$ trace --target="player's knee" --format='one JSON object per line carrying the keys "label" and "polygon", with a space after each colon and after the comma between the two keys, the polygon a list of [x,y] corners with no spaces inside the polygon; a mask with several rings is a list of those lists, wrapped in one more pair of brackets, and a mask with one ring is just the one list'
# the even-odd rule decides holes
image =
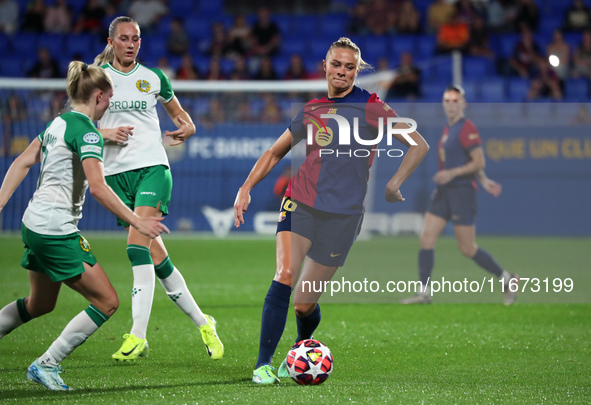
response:
{"label": "player's knee", "polygon": [[436,238],[435,238],[431,235],[427,233],[423,232],[420,237],[421,248],[424,249],[433,249],[434,247],[435,242]]}
{"label": "player's knee", "polygon": [[300,318],[304,318],[310,315],[314,310],[316,306],[316,303],[294,303],[294,308],[296,316]]}
{"label": "player's knee", "polygon": [[32,318],[36,318],[47,314],[53,311],[56,305],[56,302],[50,303],[43,303],[35,302],[30,300],[26,307],[27,311]]}
{"label": "player's knee", "polygon": [[476,253],[477,247],[473,245],[459,245],[460,252],[466,257],[468,258],[472,258]]}
{"label": "player's knee", "polygon": [[276,274],[274,278],[274,280],[279,282],[285,285],[291,286],[291,268],[288,266],[284,267],[280,266],[277,269]]}

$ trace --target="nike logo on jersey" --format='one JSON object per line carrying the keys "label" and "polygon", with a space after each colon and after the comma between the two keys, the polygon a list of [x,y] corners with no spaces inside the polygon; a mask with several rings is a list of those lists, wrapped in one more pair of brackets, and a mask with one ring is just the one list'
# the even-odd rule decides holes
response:
{"label": "nike logo on jersey", "polygon": [[332,258],[340,256],[342,253],[337,254],[331,253],[330,256]]}

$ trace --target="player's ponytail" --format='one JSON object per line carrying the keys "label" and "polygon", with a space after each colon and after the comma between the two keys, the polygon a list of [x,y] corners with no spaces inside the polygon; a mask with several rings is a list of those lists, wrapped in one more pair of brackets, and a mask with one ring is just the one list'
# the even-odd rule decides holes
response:
{"label": "player's ponytail", "polygon": [[95,90],[98,89],[105,92],[113,88],[112,80],[102,68],[93,65],[89,65],[80,61],[71,61],[68,67],[67,80],[67,92],[70,104],[84,104],[89,100]]}
{"label": "player's ponytail", "polygon": [[328,60],[328,56],[331,51],[335,48],[340,48],[352,50],[358,58],[358,72],[374,68],[370,64],[364,61],[361,56],[361,51],[359,47],[352,41],[347,37],[341,37],[338,41],[334,42],[329,48],[326,55],[326,59]]}
{"label": "player's ponytail", "polygon": [[[130,23],[135,24],[138,30],[138,34],[140,31],[139,25],[133,18],[126,16],[121,16],[114,19],[110,24],[108,32],[109,34],[109,38],[114,39],[116,34],[118,25],[122,23]],[[100,54],[95,57],[94,61],[94,65],[101,66],[107,63],[113,63],[114,59],[114,51],[111,45],[107,44],[104,49]]]}

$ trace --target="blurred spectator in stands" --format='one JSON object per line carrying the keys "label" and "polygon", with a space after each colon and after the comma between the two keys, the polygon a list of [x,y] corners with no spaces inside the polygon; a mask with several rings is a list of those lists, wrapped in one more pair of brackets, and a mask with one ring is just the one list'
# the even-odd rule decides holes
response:
{"label": "blurred spectator in stands", "polygon": [[44,28],[44,22],[46,11],[46,6],[43,0],[34,0],[27,6],[27,10],[25,14],[22,29],[24,31],[43,32]]}
{"label": "blurred spectator in stands", "polygon": [[227,123],[226,109],[223,106],[221,102],[218,98],[214,97],[210,99],[208,111],[200,117],[199,122],[207,128],[211,128],[215,125]]}
{"label": "blurred spectator in stands", "polygon": [[182,55],[180,68],[177,70],[175,79],[179,80],[197,80],[201,78],[198,70],[194,63],[193,59],[190,53],[186,53]]}
{"label": "blurred spectator in stands", "polygon": [[161,18],[167,15],[169,11],[163,0],[132,0],[132,1],[128,9],[128,15],[132,17],[139,25],[141,27],[142,33],[151,31],[157,26]]}
{"label": "blurred spectator in stands", "polygon": [[437,33],[439,29],[442,24],[448,22],[452,18],[455,11],[453,4],[449,3],[445,0],[435,0],[429,7],[427,11],[427,28],[428,32],[433,34]]}
{"label": "blurred spectator in stands", "polygon": [[220,58],[224,57],[228,49],[228,39],[226,31],[224,24],[218,21],[212,25],[212,35],[210,39],[209,47],[207,52],[210,57],[214,58]]}
{"label": "blurred spectator in stands", "polygon": [[240,57],[235,59],[234,65],[229,77],[230,80],[249,80],[250,76],[246,62],[244,58]]}
{"label": "blurred spectator in stands", "polygon": [[379,36],[392,32],[396,29],[396,25],[398,20],[397,16],[393,11],[391,7],[386,0],[371,0],[368,7],[366,16],[365,25],[371,34]]}
{"label": "blurred spectator in stands", "polygon": [[582,36],[582,41],[581,43],[574,52],[573,61],[572,77],[575,78],[591,78],[591,30],[584,30]]}
{"label": "blurred spectator in stands", "polygon": [[60,74],[58,62],[53,58],[47,48],[41,48],[37,51],[38,59],[30,70],[27,74],[27,77],[36,78],[58,78],[63,76]]}
{"label": "blurred spectator in stands", "polygon": [[249,26],[245,16],[240,14],[235,17],[233,23],[228,32],[228,37],[227,41],[229,54],[233,57],[238,57],[238,58],[246,56],[250,52],[252,37],[252,32],[250,26]]}
{"label": "blurred spectator in stands", "polygon": [[572,125],[590,125],[591,123],[591,115],[585,104],[581,103],[578,108],[576,113],[571,122]]}
{"label": "blurred spectator in stands", "polygon": [[310,78],[310,76],[306,70],[302,59],[300,54],[291,54],[289,66],[284,76],[284,80],[305,80]]}
{"label": "blurred spectator in stands", "polygon": [[100,0],[88,0],[83,9],[82,9],[75,27],[75,32],[100,33],[102,29],[102,22],[106,15],[106,11]]}
{"label": "blurred spectator in stands", "polygon": [[492,0],[488,8],[488,25],[492,32],[499,33],[515,32],[514,20],[517,13],[517,6],[513,0]]}
{"label": "blurred spectator in stands", "polygon": [[563,35],[561,30],[557,29],[553,31],[553,40],[546,46],[546,53],[549,57],[553,55],[557,57],[558,61],[556,66],[552,65],[553,68],[561,80],[565,80],[569,75],[571,56],[571,50],[569,44],[564,41]]}
{"label": "blurred spectator in stands", "polygon": [[263,108],[261,112],[261,122],[266,123],[280,123],[283,119],[281,115],[281,110],[275,98],[272,94],[267,93],[263,95],[263,102],[264,100]]}
{"label": "blurred spectator in stands", "polygon": [[[359,35],[363,35],[368,33],[368,29],[366,23],[367,16],[368,12],[368,4],[364,2],[358,2],[352,10],[348,26],[348,31],[353,34]],[[442,0],[440,1],[446,1]]]}
{"label": "blurred spectator in stands", "polygon": [[12,154],[14,145],[13,144],[13,135],[25,135],[23,134],[13,134],[12,123],[16,122],[25,121],[28,117],[26,103],[16,94],[12,93],[7,97],[2,97],[0,104],[0,115],[3,126],[3,138],[0,142],[0,146],[3,142],[4,148],[4,157],[8,157]]}
{"label": "blurred spectator in stands", "polygon": [[269,9],[265,7],[260,7],[258,10],[258,17],[252,28],[253,45],[252,50],[253,54],[259,56],[272,56],[278,53],[281,41],[281,34],[277,25],[272,21]]}
{"label": "blurred spectator in stands", "polygon": [[167,43],[167,48],[169,52],[175,55],[182,55],[189,51],[190,43],[190,39],[188,34],[185,28],[183,20],[179,17],[176,17],[171,20],[170,27],[170,32],[168,36]]}
{"label": "blurred spectator in stands", "polygon": [[52,120],[63,112],[66,106],[67,98],[67,93],[64,91],[60,91],[53,94],[50,101],[48,108],[43,111],[41,115],[41,119],[45,121],[48,120]]}
{"label": "blurred spectator in stands", "polygon": [[471,0],[457,0],[454,5],[455,7],[455,11],[458,16],[460,20],[466,23],[471,26],[475,18],[479,16],[476,7],[472,4]]}
{"label": "blurred spectator in stands", "polygon": [[256,121],[253,113],[251,110],[251,106],[249,101],[244,101],[240,102],[236,110],[232,119],[233,121],[241,123],[248,123]]}
{"label": "blurred spectator in stands", "polygon": [[168,57],[163,55],[158,59],[158,63],[156,67],[157,68],[161,70],[169,79],[175,79],[176,77],[176,72],[169,64]]}
{"label": "blurred spectator in stands", "polygon": [[524,24],[528,26],[532,32],[538,31],[537,30],[539,19],[539,12],[538,7],[533,0],[520,0],[517,9],[516,15],[514,21],[515,30],[519,30],[522,25]]}
{"label": "blurred spectator in stands", "polygon": [[395,76],[389,87],[386,99],[397,98],[415,99],[421,96],[421,70],[413,64],[412,55],[410,52],[402,52],[400,59],[400,65],[395,70]]}
{"label": "blurred spectator in stands", "polygon": [[534,40],[531,31],[527,26],[523,26],[520,39],[515,46],[512,54],[509,60],[509,64],[512,69],[509,73],[517,74],[523,78],[529,78],[537,75],[538,61],[542,57],[539,45]]}
{"label": "blurred spectator in stands", "polygon": [[18,26],[19,16],[19,11],[18,4],[13,0],[0,0],[0,31],[9,35],[13,34],[17,30]]}
{"label": "blurred spectator in stands", "polygon": [[205,80],[215,81],[216,80],[225,80],[226,78],[224,72],[222,71],[220,59],[218,58],[212,58],[210,61],[207,74],[205,76]]}
{"label": "blurred spectator in stands", "polygon": [[458,14],[454,13],[451,20],[441,25],[437,35],[436,50],[437,53],[447,53],[456,50],[464,52],[465,51],[469,41],[469,27],[467,23],[461,20]]}
{"label": "blurred spectator in stands", "polygon": [[260,65],[257,72],[254,77],[255,80],[278,80],[279,78],[274,68],[273,64],[272,59],[268,57],[265,57],[261,59]]}
{"label": "blurred spectator in stands", "polygon": [[567,11],[565,17],[565,24],[564,29],[570,31],[580,31],[591,28],[591,18],[590,9],[584,4],[583,0],[573,0],[573,4]]}
{"label": "blurred spectator in stands", "polygon": [[543,97],[550,97],[555,101],[561,100],[563,97],[560,79],[549,63],[547,58],[542,57],[537,60],[538,70],[537,68],[538,73],[533,79],[530,84],[530,88],[527,95],[527,100],[534,100]]}
{"label": "blurred spectator in stands", "polygon": [[488,27],[487,27],[483,18],[478,16],[474,20],[470,30],[470,37],[468,47],[468,51],[469,55],[473,56],[493,58],[494,54],[490,48],[490,37]]}
{"label": "blurred spectator in stands", "polygon": [[397,18],[395,21],[396,32],[403,34],[412,34],[421,32],[420,17],[420,13],[414,5],[412,0],[404,0],[400,6]]}
{"label": "blurred spectator in stands", "polygon": [[377,64],[376,71],[377,72],[389,71],[390,70],[389,63],[389,59],[386,57],[380,57]]}
{"label": "blurred spectator in stands", "polygon": [[72,11],[65,0],[57,0],[56,3],[48,7],[47,10],[44,21],[45,32],[54,33],[66,33],[71,31],[72,27]]}

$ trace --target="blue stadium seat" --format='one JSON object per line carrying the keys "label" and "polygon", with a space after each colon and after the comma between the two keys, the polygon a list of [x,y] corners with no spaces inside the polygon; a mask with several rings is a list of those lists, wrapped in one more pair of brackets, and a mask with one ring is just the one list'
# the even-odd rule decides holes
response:
{"label": "blue stadium seat", "polygon": [[442,100],[443,93],[446,88],[449,84],[449,81],[429,81],[423,83],[422,90],[422,97],[420,101],[427,102],[433,102],[440,103]]}
{"label": "blue stadium seat", "polygon": [[433,59],[432,63],[430,67],[430,75],[433,79],[446,82],[451,83],[453,79],[453,69],[451,56],[441,56],[436,59]]}
{"label": "blue stadium seat", "polygon": [[90,51],[95,49],[95,37],[90,34],[70,34],[66,37],[65,44],[65,53],[70,57],[76,54],[87,55]]}
{"label": "blue stadium seat", "polygon": [[[278,14],[272,16],[272,20],[278,27],[282,35],[290,35],[293,29],[292,26],[293,26],[292,21],[293,23],[293,16],[284,14]],[[256,21],[256,16],[255,19]]]}
{"label": "blue stadium seat", "polygon": [[365,60],[370,60],[375,63],[378,59],[382,57],[386,57],[390,56],[388,51],[388,47],[390,40],[389,38],[382,36],[368,36],[365,41],[365,43],[361,49],[362,51],[362,55]]}
{"label": "blue stadium seat", "polygon": [[390,42],[389,40],[390,46],[390,51],[394,54],[393,59],[398,60],[401,53],[405,52],[409,52],[414,53],[415,51],[415,37],[410,35],[396,35]]}
{"label": "blue stadium seat", "polygon": [[285,75],[289,67],[290,61],[290,55],[280,55],[274,58],[273,59],[273,65],[277,74],[279,78],[283,78]]}
{"label": "blue stadium seat", "polygon": [[4,33],[0,33],[0,54],[3,55],[7,54],[9,51],[10,45],[10,41],[9,37],[5,34]]}
{"label": "blue stadium seat", "polygon": [[347,35],[347,27],[349,19],[348,15],[333,13],[325,15],[322,21],[320,28],[323,36],[329,36],[337,38]]}
{"label": "blue stadium seat", "polygon": [[308,52],[308,42],[301,39],[302,38],[287,36],[289,37],[283,37],[282,43],[282,47],[284,51],[288,51],[290,55],[296,53],[305,56]]}
{"label": "blue stadium seat", "polygon": [[508,101],[515,102],[525,102],[526,98],[530,85],[529,79],[517,78],[511,78],[506,81],[508,93]]}
{"label": "blue stadium seat", "polygon": [[189,37],[193,40],[208,38],[212,35],[211,28],[211,20],[204,17],[201,17],[185,22],[185,28]]}
{"label": "blue stadium seat", "polygon": [[435,49],[436,40],[435,36],[431,35],[422,35],[416,37],[415,40],[416,46],[414,52],[415,59],[427,59],[433,57]]}
{"label": "blue stadium seat", "polygon": [[482,102],[502,102],[506,100],[505,89],[505,83],[504,79],[500,78],[489,78],[489,79],[482,81],[480,85],[481,97]]}
{"label": "blue stadium seat", "polygon": [[498,56],[503,58],[507,58],[511,56],[515,47],[515,45],[519,42],[520,36],[519,34],[502,34],[497,37],[498,39],[499,54]]}
{"label": "blue stadium seat", "polygon": [[329,38],[319,38],[310,42],[308,44],[310,55],[313,59],[321,59],[319,60],[325,59],[326,53],[332,42]]}
{"label": "blue stadium seat", "polygon": [[589,84],[587,79],[567,79],[564,83],[565,100],[573,102],[576,101],[589,101]]}
{"label": "blue stadium seat", "polygon": [[191,15],[195,12],[195,5],[193,0],[184,0],[178,1],[169,1],[169,7],[170,15],[173,17],[180,17],[184,19]]}
{"label": "blue stadium seat", "polygon": [[[150,58],[156,60],[163,55],[167,55],[168,51],[167,42],[167,38],[159,35],[152,35],[148,38],[142,39],[142,43],[146,45],[147,50],[150,54]],[[143,50],[146,52],[146,49]]]}
{"label": "blue stadium seat", "polygon": [[550,34],[556,29],[560,29],[564,22],[564,15],[558,14],[551,15],[545,16],[539,20],[538,32],[541,34]]}
{"label": "blue stadium seat", "polygon": [[493,71],[493,65],[494,61],[488,58],[482,57],[475,57],[465,56],[462,60],[462,68],[464,77],[467,78],[481,79],[491,75]]}
{"label": "blue stadium seat", "polygon": [[37,45],[37,49],[44,48],[48,49],[51,55],[56,58],[64,53],[64,35],[60,34],[52,34],[46,33],[38,37]]}
{"label": "blue stadium seat", "polygon": [[0,76],[9,77],[24,77],[27,73],[23,66],[23,62],[21,57],[15,56],[9,56],[0,58]]}
{"label": "blue stadium seat", "polygon": [[197,4],[200,15],[205,16],[208,18],[212,19],[220,15],[222,15],[223,11],[224,4],[223,0],[212,1],[210,0],[197,0]]}
{"label": "blue stadium seat", "polygon": [[21,32],[17,35],[12,37],[11,42],[11,48],[13,53],[21,57],[29,57],[34,53],[37,48],[38,34],[34,32]]}
{"label": "blue stadium seat", "polygon": [[480,88],[478,80],[468,80],[464,79],[462,83],[462,86],[465,92],[465,97],[468,102],[479,101],[481,100],[480,93]]}

